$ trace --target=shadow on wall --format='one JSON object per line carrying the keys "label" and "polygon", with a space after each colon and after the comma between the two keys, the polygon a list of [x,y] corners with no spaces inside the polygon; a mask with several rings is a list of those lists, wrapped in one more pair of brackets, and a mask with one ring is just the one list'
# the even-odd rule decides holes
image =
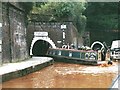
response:
{"label": "shadow on wall", "polygon": [[32,50],[33,56],[45,56],[49,47],[50,47],[50,44],[48,42],[41,40],[37,40],[39,41],[36,41],[34,45]]}

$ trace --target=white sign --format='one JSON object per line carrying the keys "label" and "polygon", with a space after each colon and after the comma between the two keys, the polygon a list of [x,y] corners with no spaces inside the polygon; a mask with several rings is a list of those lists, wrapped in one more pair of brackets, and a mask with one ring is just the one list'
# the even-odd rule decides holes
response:
{"label": "white sign", "polygon": [[65,32],[63,32],[63,39],[65,39]]}
{"label": "white sign", "polygon": [[0,44],[0,52],[2,52],[2,47],[1,49],[2,46]]}
{"label": "white sign", "polygon": [[38,36],[47,37],[48,36],[48,32],[34,32],[34,36]]}
{"label": "white sign", "polygon": [[64,25],[61,25],[61,29],[66,29],[66,25],[62,24]]}
{"label": "white sign", "polygon": [[0,40],[0,46],[2,44],[2,40]]}
{"label": "white sign", "polygon": [[62,43],[62,41],[57,41],[57,43]]}
{"label": "white sign", "polygon": [[0,40],[0,52],[2,52],[2,45],[1,47],[2,43],[2,40]]}
{"label": "white sign", "polygon": [[2,27],[2,23],[0,23],[0,27]]}

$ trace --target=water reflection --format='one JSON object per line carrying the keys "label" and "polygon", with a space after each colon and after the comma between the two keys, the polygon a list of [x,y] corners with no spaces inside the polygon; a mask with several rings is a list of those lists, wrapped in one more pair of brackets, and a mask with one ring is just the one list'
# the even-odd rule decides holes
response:
{"label": "water reflection", "polygon": [[114,63],[114,65],[109,67],[91,66],[80,65],[76,64],[60,63],[55,63],[54,65],[47,67],[41,70],[28,75],[23,77],[8,81],[3,83],[3,88],[106,88],[110,87],[112,81],[115,76],[116,76],[118,68],[117,63]]}

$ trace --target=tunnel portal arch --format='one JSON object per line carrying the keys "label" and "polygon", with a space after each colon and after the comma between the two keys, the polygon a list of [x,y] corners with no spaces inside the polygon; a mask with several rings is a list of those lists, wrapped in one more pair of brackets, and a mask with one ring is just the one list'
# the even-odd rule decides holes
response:
{"label": "tunnel portal arch", "polygon": [[55,43],[48,37],[34,37],[31,44],[30,50],[30,54],[32,57],[33,53],[33,48],[36,42],[41,40],[44,41],[48,42],[51,46],[52,48],[56,48]]}
{"label": "tunnel portal arch", "polygon": [[104,48],[104,46],[100,41],[96,41],[91,45],[91,49],[95,50],[94,49],[94,46],[98,44],[99,45],[102,47],[100,49]]}

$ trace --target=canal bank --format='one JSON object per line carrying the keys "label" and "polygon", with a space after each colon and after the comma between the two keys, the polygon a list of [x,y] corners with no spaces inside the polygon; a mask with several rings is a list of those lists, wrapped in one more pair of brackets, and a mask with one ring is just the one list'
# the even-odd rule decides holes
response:
{"label": "canal bank", "polygon": [[4,65],[0,66],[0,76],[2,79],[3,80],[0,82],[4,82],[18,77],[24,76],[31,73],[39,70],[43,68],[53,64],[54,62],[54,60],[52,58],[48,57],[33,57],[30,59],[25,61],[14,63],[2,64]]}
{"label": "canal bank", "polygon": [[[111,84],[116,76],[118,72],[118,66],[117,62],[114,62],[112,66],[106,67],[96,66],[92,66],[77,64],[63,63],[55,62],[54,64],[42,69],[32,73],[19,78],[13,79],[2,83],[2,87],[3,89],[8,88],[12,88],[10,89],[17,88],[21,88],[21,90],[25,88],[28,89],[33,88],[31,89],[38,88],[38,89],[45,88],[57,88],[55,89],[61,88],[65,89],[65,90],[69,88],[78,88],[84,90],[99,90],[99,88],[105,90],[109,90],[109,89],[111,86]],[[116,88],[115,90],[117,90]]]}

